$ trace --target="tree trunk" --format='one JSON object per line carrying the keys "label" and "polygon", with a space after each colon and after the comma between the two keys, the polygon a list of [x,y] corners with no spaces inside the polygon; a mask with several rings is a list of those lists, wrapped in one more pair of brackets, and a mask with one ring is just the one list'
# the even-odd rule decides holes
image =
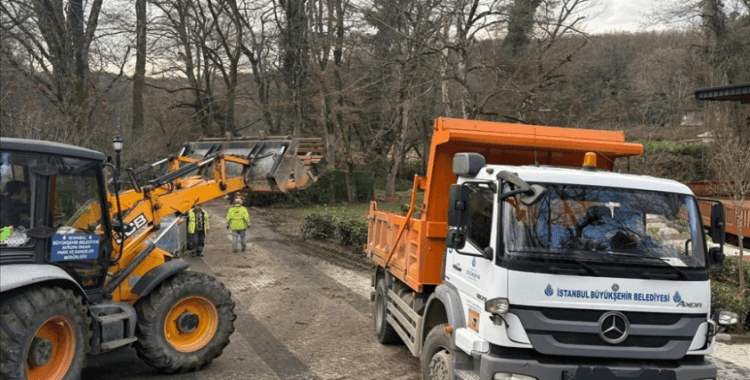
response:
{"label": "tree trunk", "polygon": [[235,122],[235,112],[236,90],[236,83],[234,85],[227,89],[227,97],[225,129],[224,134],[230,133],[232,137],[237,135],[237,130]]}
{"label": "tree trunk", "polygon": [[347,164],[346,179],[348,200],[349,204],[357,202],[356,191],[356,184],[354,180],[354,174],[355,166],[353,162],[349,161]]}
{"label": "tree trunk", "polygon": [[400,169],[402,162],[404,145],[409,132],[409,115],[411,104],[404,98],[401,100],[403,101],[400,124],[401,124],[401,132],[398,139],[394,142],[393,147],[392,156],[393,162],[386,178],[386,199],[397,197],[396,188],[396,183],[397,175]]}
{"label": "tree trunk", "polygon": [[146,36],[147,30],[146,21],[146,0],[136,0],[136,61],[135,70],[133,78],[133,107],[131,137],[139,136],[144,124],[144,117],[143,94],[145,79],[146,51]]}
{"label": "tree trunk", "polygon": [[739,287],[742,294],[748,289],[745,288],[744,267],[744,244],[743,227],[742,206],[742,201],[735,207],[736,215],[736,221],[738,228],[738,235],[739,257]]}

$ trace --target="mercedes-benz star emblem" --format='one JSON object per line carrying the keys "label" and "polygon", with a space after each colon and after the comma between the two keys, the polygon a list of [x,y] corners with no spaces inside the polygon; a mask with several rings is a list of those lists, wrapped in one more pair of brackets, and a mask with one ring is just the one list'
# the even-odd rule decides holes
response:
{"label": "mercedes-benz star emblem", "polygon": [[611,290],[617,292],[619,289],[619,285],[615,283],[614,285],[613,283]]}
{"label": "mercedes-benz star emblem", "polygon": [[626,316],[619,312],[607,312],[600,317],[599,322],[600,329],[599,336],[605,341],[611,344],[617,344],[622,342],[627,338],[629,330],[629,322]]}

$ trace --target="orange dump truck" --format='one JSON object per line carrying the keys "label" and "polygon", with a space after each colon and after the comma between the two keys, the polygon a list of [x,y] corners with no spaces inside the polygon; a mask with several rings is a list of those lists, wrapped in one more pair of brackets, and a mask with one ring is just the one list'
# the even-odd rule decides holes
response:
{"label": "orange dump truck", "polygon": [[[719,331],[719,316],[709,317],[708,267],[722,260],[721,248],[706,249],[697,200],[687,187],[674,181],[612,172],[615,159],[642,154],[642,145],[625,142],[624,132],[574,129],[440,118],[435,123],[426,177],[415,177],[409,211],[406,215],[378,210],[376,202],[371,203],[366,253],[376,264],[372,279],[375,329],[380,343],[405,342],[413,355],[421,358],[422,379],[559,379],[632,378],[639,373],[676,379],[716,378],[716,367],[702,358],[713,350],[713,335]],[[720,242],[720,213],[710,233]],[[423,192],[423,202],[417,206],[418,193]]]}

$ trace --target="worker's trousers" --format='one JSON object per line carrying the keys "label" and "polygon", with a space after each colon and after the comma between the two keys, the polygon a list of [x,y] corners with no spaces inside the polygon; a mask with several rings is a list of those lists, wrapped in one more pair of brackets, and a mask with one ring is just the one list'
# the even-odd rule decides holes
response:
{"label": "worker's trousers", "polygon": [[193,243],[193,255],[202,255],[203,247],[204,249],[205,239],[205,231],[197,231],[192,235]]}
{"label": "worker's trousers", "polygon": [[233,230],[232,233],[232,241],[233,251],[237,251],[238,240],[241,241],[242,250],[244,251],[246,247],[246,231],[247,230],[244,229],[240,230]]}

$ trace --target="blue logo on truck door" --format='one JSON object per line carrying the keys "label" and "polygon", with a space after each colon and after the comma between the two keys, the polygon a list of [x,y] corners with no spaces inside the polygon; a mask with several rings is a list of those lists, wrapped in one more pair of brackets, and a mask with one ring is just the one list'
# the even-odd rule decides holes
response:
{"label": "blue logo on truck door", "polygon": [[550,286],[552,285],[548,284],[544,291],[545,295],[549,297],[553,295],[554,293],[554,289]]}
{"label": "blue logo on truck door", "polygon": [[99,254],[99,247],[100,239],[99,235],[73,234],[53,235],[52,244],[52,248],[50,257],[50,261],[64,261],[79,260],[96,259]]}
{"label": "blue logo on truck door", "polygon": [[682,299],[680,294],[678,293],[680,292],[676,292],[673,297],[673,301],[677,303],[679,303]]}

